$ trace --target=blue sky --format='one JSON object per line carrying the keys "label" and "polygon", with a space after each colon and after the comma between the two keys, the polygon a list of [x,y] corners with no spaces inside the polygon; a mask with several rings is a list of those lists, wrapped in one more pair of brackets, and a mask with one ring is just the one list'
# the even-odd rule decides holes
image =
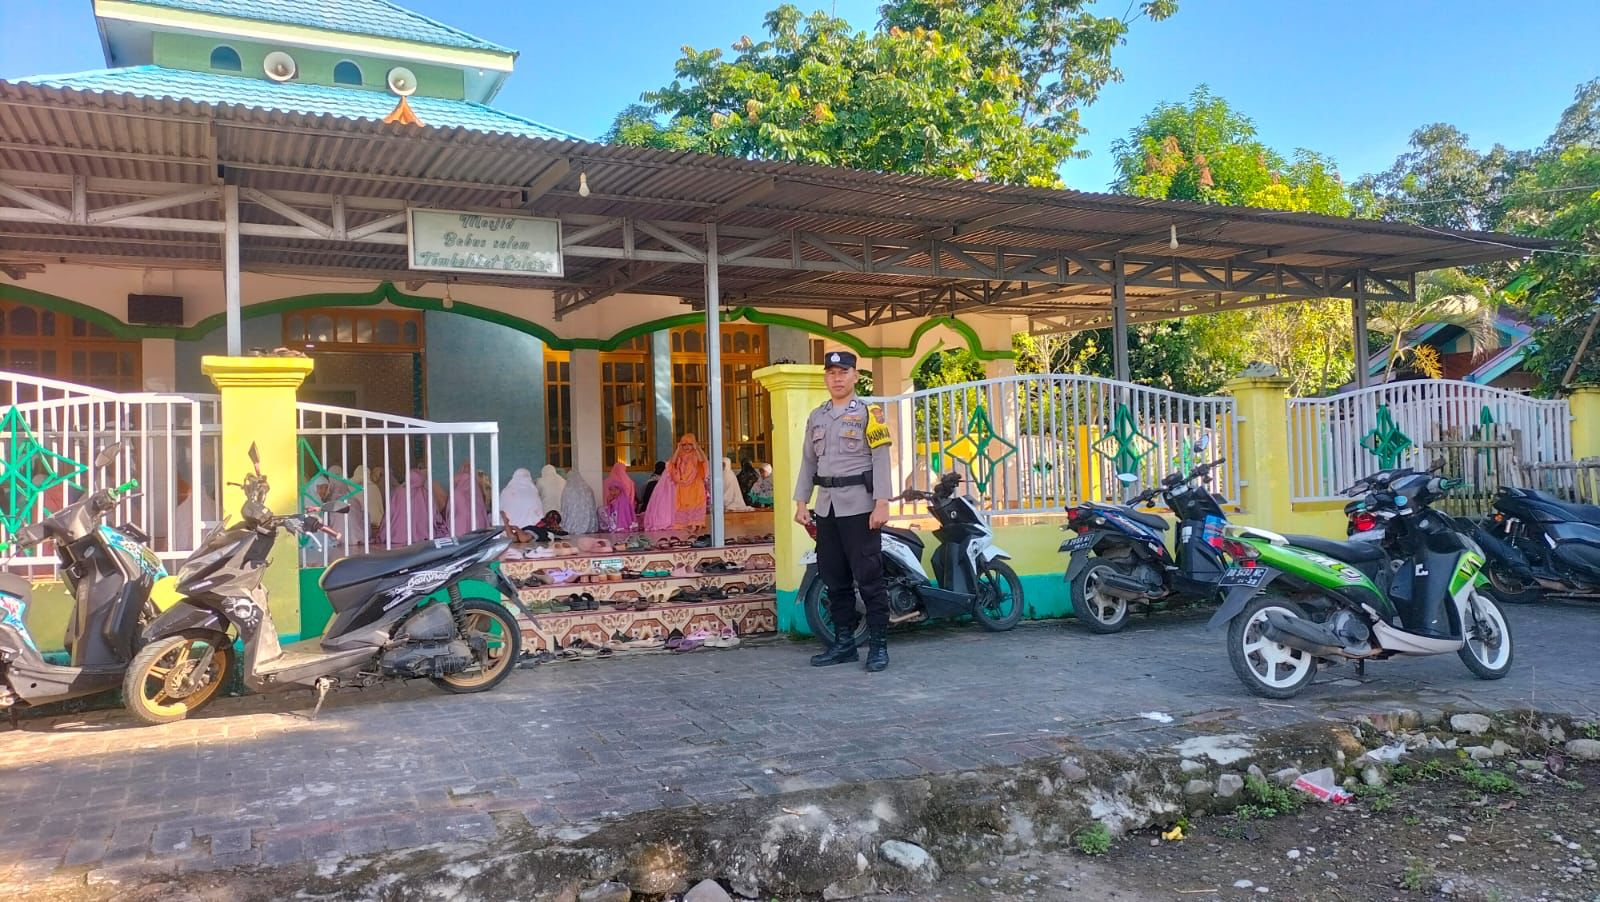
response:
{"label": "blue sky", "polygon": [[[1181,99],[1202,81],[1254,119],[1264,140],[1284,152],[1303,146],[1332,155],[1347,178],[1388,167],[1416,126],[1435,121],[1454,122],[1482,148],[1499,142],[1515,148],[1537,145],[1548,134],[1578,83],[1600,76],[1595,36],[1600,33],[1600,4],[1591,0],[1527,0],[1515,6],[1484,0],[1347,0],[1333,4],[1272,0],[1180,0],[1179,14],[1163,23],[1140,22],[1118,57],[1127,79],[1107,87],[1098,103],[1084,111],[1089,159],[1067,163],[1064,174],[1070,187],[1101,191],[1114,175],[1108,147],[1159,102]],[[681,45],[726,47],[744,34],[758,35],[768,0],[588,0],[578,3],[514,3],[498,0],[401,0],[415,10],[521,51],[518,68],[496,105],[586,136],[599,137],[618,109],[668,80]],[[0,78],[85,70],[104,65],[88,0],[0,0]],[[815,0],[797,5],[830,9],[864,27],[873,23],[878,0]],[[1119,14],[1124,0],[1105,0]]]}

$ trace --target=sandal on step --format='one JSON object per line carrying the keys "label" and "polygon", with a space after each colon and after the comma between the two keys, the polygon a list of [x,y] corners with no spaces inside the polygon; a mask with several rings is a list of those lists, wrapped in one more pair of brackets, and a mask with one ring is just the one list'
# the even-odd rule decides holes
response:
{"label": "sandal on step", "polygon": [[710,637],[705,641],[705,645],[710,648],[731,648],[736,647],[741,643],[737,633],[730,627],[726,627],[718,634]]}

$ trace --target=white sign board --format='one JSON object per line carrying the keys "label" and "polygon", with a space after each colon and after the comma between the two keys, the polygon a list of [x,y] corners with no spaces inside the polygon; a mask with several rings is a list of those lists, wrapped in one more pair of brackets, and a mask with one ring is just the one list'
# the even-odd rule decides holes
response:
{"label": "white sign board", "polygon": [[411,269],[463,272],[474,272],[563,277],[560,220],[435,210],[411,209],[408,235],[409,265]]}

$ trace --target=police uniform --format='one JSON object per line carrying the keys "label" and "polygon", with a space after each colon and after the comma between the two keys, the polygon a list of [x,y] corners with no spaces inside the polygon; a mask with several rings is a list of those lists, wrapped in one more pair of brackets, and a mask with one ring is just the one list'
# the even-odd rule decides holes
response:
{"label": "police uniform", "polygon": [[[814,487],[818,570],[827,588],[836,634],[850,637],[857,623],[856,589],[865,603],[867,624],[874,640],[882,636],[888,628],[889,610],[882,580],[880,531],[871,528],[868,520],[876,502],[894,496],[890,473],[890,437],[881,409],[852,396],[845,404],[835,404],[831,398],[810,414],[806,423],[802,458],[794,499],[801,504],[811,500]],[[825,357],[825,366],[856,367],[855,354],[835,350]]]}

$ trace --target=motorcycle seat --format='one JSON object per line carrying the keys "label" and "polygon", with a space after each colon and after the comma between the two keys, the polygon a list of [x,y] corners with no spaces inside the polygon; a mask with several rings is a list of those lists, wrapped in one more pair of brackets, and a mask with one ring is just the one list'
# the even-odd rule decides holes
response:
{"label": "motorcycle seat", "polygon": [[481,549],[487,543],[504,534],[503,529],[491,528],[471,532],[447,541],[443,539],[429,540],[403,547],[339,559],[330,564],[318,581],[323,590],[334,590],[428,566]]}
{"label": "motorcycle seat", "polygon": [[1532,501],[1568,512],[1573,520],[1592,524],[1600,525],[1600,506],[1586,504],[1566,502],[1552,495],[1532,489],[1525,489],[1520,492]]}
{"label": "motorcycle seat", "polygon": [[1119,511],[1120,514],[1130,519],[1155,529],[1162,531],[1169,529],[1171,524],[1164,518],[1156,514],[1139,512],[1130,508]]}
{"label": "motorcycle seat", "polygon": [[1377,543],[1367,542],[1342,542],[1309,535],[1290,535],[1285,537],[1291,546],[1302,548],[1342,562],[1360,566],[1382,562],[1387,557]]}

